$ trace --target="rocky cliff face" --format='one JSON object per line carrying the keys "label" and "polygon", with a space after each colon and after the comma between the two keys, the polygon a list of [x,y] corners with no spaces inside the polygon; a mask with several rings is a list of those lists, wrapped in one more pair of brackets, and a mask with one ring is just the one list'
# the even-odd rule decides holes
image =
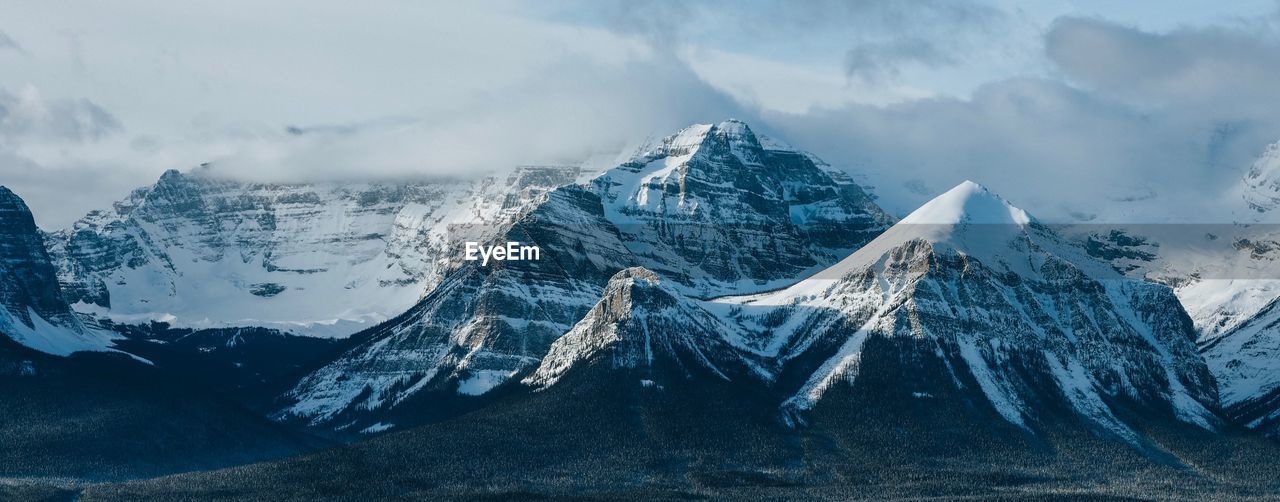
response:
{"label": "rocky cliff face", "polygon": [[758,378],[765,372],[723,338],[734,330],[694,301],[675,291],[653,272],[637,267],[621,271],[610,280],[599,302],[571,329],[553,343],[535,372],[522,382],[541,389],[553,385],[576,366],[595,362],[613,370],[624,369],[639,370],[644,377],[637,384],[650,387],[680,385],[686,380],[704,378],[725,380]]}
{"label": "rocky cliff face", "polygon": [[112,336],[96,328],[85,325],[68,306],[58,285],[56,272],[43,245],[42,237],[27,206],[18,196],[5,187],[0,186],[0,333],[28,347],[48,353],[62,355],[85,350],[106,350]]}
{"label": "rocky cliff face", "polygon": [[186,327],[264,326],[307,335],[344,336],[404,311],[440,282],[448,263],[447,249],[455,226],[486,226],[504,220],[537,195],[574,180],[577,168],[525,167],[501,178],[473,180],[442,179],[408,183],[377,183],[257,184],[218,179],[212,167],[185,174],[169,170],[155,185],[137,190],[110,210],[94,212],[69,229],[51,234],[47,239],[69,300],[80,309],[126,323],[159,320]]}

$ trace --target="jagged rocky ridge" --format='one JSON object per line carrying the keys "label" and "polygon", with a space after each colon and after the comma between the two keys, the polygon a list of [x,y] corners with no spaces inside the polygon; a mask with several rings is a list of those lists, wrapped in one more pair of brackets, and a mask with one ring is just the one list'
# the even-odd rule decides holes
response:
{"label": "jagged rocky ridge", "polygon": [[666,380],[667,371],[684,378],[701,377],[725,380],[759,378],[767,374],[757,363],[731,345],[723,336],[733,331],[723,321],[673,289],[654,273],[639,266],[619,272],[610,280],[599,302],[570,330],[554,342],[534,373],[522,382],[541,389],[553,385],[576,366],[600,359],[609,369],[641,369],[651,377],[640,381],[644,386],[680,385],[684,379]]}
{"label": "jagged rocky ridge", "polygon": [[66,355],[79,351],[98,351],[107,350],[114,335],[86,323],[70,309],[59,287],[54,268],[42,242],[42,237],[26,204],[8,188],[0,186],[0,334],[30,348],[56,355]]}
{"label": "jagged rocky ridge", "polygon": [[[353,431],[380,424],[419,393],[419,406],[433,408],[457,395],[481,395],[537,367],[553,342],[577,323],[601,297],[610,278],[620,270],[641,265],[661,276],[668,287],[696,297],[719,291],[758,291],[794,281],[806,271],[829,265],[886,228],[890,220],[858,186],[828,172],[810,157],[760,139],[740,121],[693,126],[640,151],[633,160],[604,173],[585,186],[562,187],[541,198],[511,224],[501,227],[493,242],[517,241],[541,246],[542,261],[504,262],[483,266],[471,261],[449,274],[440,285],[404,315],[359,335],[363,343],[304,379],[288,396],[293,402],[280,416]],[[752,173],[736,179],[735,172]]]}
{"label": "jagged rocky ridge", "polygon": [[174,326],[191,328],[261,326],[305,335],[345,336],[405,311],[439,282],[450,265],[451,242],[468,228],[499,224],[541,193],[576,180],[577,167],[521,167],[505,177],[485,177],[477,180],[437,179],[410,182],[281,184],[241,182],[218,178],[216,166],[205,166],[188,173],[168,170],[155,185],[139,189],[109,210],[92,212],[69,229],[48,234],[47,241],[69,300],[77,309],[124,323],[166,322]]}

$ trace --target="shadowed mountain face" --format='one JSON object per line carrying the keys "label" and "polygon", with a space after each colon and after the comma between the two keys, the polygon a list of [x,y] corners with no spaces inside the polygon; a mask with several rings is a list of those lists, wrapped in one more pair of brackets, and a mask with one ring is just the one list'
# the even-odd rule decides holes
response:
{"label": "shadowed mountain face", "polygon": [[[615,330],[627,332],[576,363],[551,386],[509,395],[477,411],[434,424],[383,435],[357,444],[276,462],[134,482],[91,486],[79,494],[86,500],[129,498],[176,500],[207,497],[230,500],[303,500],[328,497],[390,498],[547,497],[666,498],[732,497],[737,498],[865,498],[999,496],[1018,498],[1068,493],[1084,496],[1195,498],[1210,494],[1259,495],[1276,490],[1275,446],[1229,431],[1210,432],[1185,424],[1124,414],[1151,439],[1146,450],[1098,434],[1063,409],[1045,409],[1047,435],[1033,435],[1003,419],[978,393],[941,392],[927,400],[908,397],[918,381],[945,376],[946,369],[895,357],[903,348],[872,341],[867,348],[869,360],[856,385],[835,387],[808,414],[806,427],[792,428],[778,420],[776,403],[784,397],[738,375],[725,379],[688,359],[694,351],[663,352],[659,347],[677,347],[654,339],[654,359],[632,359],[643,326],[656,326],[653,321],[615,319]],[[636,299],[646,310],[668,302]],[[923,369],[931,373],[902,378]]]}
{"label": "shadowed mountain face", "polygon": [[5,275],[0,300],[5,308],[27,323],[31,321],[27,309],[44,318],[64,323],[71,322],[72,316],[58,288],[55,272],[51,265],[30,211],[22,200],[6,188],[0,186],[0,259]]}
{"label": "shadowed mountain face", "polygon": [[18,196],[0,185],[0,334],[23,345],[51,354],[66,355],[76,351],[106,350],[112,335],[84,324],[72,311],[64,299],[38,229],[28,208]]}
{"label": "shadowed mountain face", "polygon": [[80,353],[67,358],[46,355],[18,347],[0,344],[0,416],[6,418],[0,422],[0,479],[29,477],[102,481],[153,476],[185,471],[214,468],[289,456],[312,450],[324,443],[284,429],[223,395],[185,379],[118,354]]}

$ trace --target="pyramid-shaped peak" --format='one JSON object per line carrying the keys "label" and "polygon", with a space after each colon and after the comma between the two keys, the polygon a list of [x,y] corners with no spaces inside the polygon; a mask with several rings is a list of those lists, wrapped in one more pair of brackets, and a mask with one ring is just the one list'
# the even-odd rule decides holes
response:
{"label": "pyramid-shaped peak", "polygon": [[977,183],[966,180],[950,190],[926,203],[901,221],[906,224],[954,225],[967,223],[978,224],[1007,224],[1023,226],[1035,221],[1029,214]]}

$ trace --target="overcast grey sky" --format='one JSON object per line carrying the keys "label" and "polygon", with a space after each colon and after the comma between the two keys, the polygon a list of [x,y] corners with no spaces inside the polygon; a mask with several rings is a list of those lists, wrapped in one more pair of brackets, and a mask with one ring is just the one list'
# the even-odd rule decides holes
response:
{"label": "overcast grey sky", "polygon": [[1107,1],[975,2],[960,0],[527,2],[432,3],[403,1],[341,2],[82,2],[17,0],[0,4],[0,181],[27,199],[43,228],[59,228],[153,180],[164,170],[213,162],[228,175],[269,181],[475,173],[519,164],[608,158],[652,134],[669,133],[686,124],[736,117],[861,176],[899,215],[962,180],[973,178],[1046,220],[1175,221],[1233,217],[1235,183],[1267,144],[1280,138],[1280,4],[1273,0],[1112,2]]}

